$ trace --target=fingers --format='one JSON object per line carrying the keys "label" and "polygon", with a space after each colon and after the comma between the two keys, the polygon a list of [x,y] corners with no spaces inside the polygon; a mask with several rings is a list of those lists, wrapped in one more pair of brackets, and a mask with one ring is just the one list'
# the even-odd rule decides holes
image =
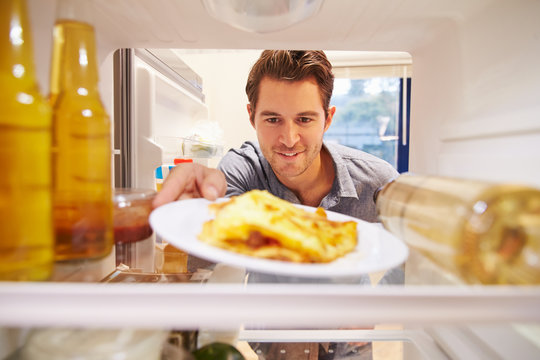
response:
{"label": "fingers", "polygon": [[221,171],[204,167],[202,169],[203,172],[202,177],[203,177],[199,187],[202,197],[212,201],[224,196],[226,192],[227,186],[226,180],[224,175]]}
{"label": "fingers", "polygon": [[[153,201],[153,207],[155,208],[175,200],[181,196],[185,187],[185,175],[181,174],[187,172],[185,164],[181,164],[172,169],[163,184],[161,190],[157,194]],[[176,175],[172,174],[179,173]]]}
{"label": "fingers", "polygon": [[161,190],[156,196],[153,202],[154,208],[179,199],[197,198],[202,197],[212,200],[225,195],[226,189],[226,182],[224,174],[220,170],[213,169],[197,164],[180,164],[171,170],[165,181]]}

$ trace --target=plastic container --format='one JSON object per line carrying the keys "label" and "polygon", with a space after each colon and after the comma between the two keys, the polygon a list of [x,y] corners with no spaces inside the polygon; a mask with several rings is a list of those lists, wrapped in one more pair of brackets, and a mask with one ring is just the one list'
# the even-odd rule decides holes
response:
{"label": "plastic container", "polygon": [[102,329],[64,329],[52,328],[46,329],[34,330],[29,336],[22,350],[20,358],[24,360],[114,360],[120,359],[141,360],[160,360],[164,343],[168,335],[168,331],[154,330],[146,330],[124,329],[120,330]]}
{"label": "plastic container", "polygon": [[200,158],[204,159],[222,155],[222,146],[194,139],[184,138],[182,144],[182,153],[185,157],[194,158]]}

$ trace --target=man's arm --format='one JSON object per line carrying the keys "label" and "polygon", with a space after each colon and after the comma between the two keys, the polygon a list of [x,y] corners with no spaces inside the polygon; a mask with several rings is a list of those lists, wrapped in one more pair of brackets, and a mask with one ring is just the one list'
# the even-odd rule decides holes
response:
{"label": "man's arm", "polygon": [[227,185],[224,174],[220,170],[214,169],[195,163],[182,163],[173,168],[165,180],[162,188],[156,196],[153,202],[153,206],[157,207],[176,200],[204,197],[209,200],[214,200],[225,195]]}

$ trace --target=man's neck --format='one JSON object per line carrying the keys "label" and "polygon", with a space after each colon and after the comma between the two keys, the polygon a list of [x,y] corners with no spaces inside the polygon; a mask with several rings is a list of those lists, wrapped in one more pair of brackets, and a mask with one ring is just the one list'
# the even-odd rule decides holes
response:
{"label": "man's neck", "polygon": [[335,176],[335,172],[332,159],[326,148],[322,148],[318,158],[314,162],[311,168],[303,174],[294,178],[282,179],[278,177],[281,182],[295,194],[303,205],[312,206],[317,207],[325,196],[330,192]]}

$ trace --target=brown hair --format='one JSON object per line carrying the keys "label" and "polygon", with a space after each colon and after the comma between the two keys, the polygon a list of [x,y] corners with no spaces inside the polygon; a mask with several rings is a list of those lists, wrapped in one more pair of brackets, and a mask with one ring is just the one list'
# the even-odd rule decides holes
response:
{"label": "brown hair", "polygon": [[264,50],[257,61],[253,66],[249,74],[246,86],[246,92],[249,102],[254,110],[258,101],[259,89],[259,84],[264,77],[269,77],[277,80],[298,81],[313,77],[317,82],[326,117],[327,117],[334,84],[334,76],[332,72],[332,66],[323,51],[306,51],[284,50]]}

